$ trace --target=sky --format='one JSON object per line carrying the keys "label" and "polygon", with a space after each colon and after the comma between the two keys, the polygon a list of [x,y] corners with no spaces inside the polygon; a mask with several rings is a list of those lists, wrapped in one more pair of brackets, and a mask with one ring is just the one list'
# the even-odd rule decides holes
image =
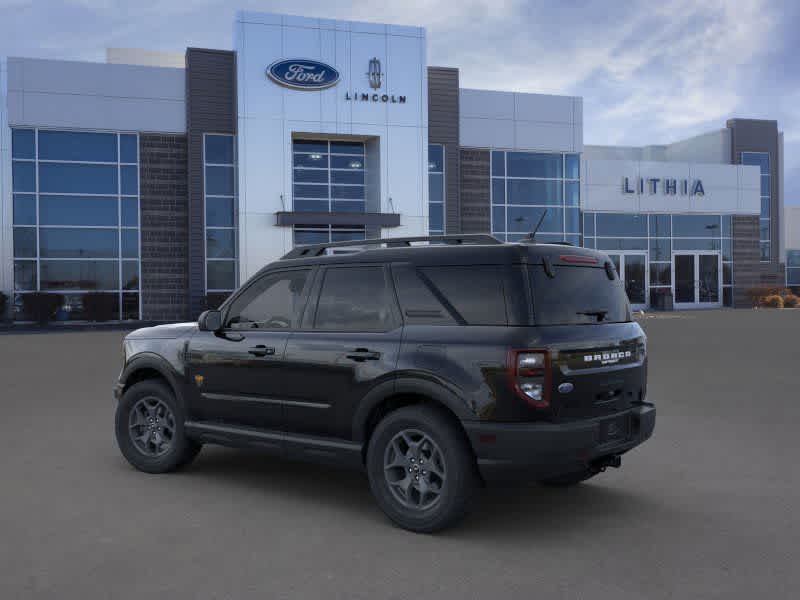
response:
{"label": "sky", "polygon": [[785,203],[800,205],[800,36],[795,26],[800,20],[800,2],[789,0],[678,0],[612,1],[567,0],[543,2],[512,0],[401,0],[396,2],[321,0],[226,1],[214,0],[75,0],[59,2],[40,0],[0,0],[0,55],[103,61],[106,47],[131,47],[182,52],[187,46],[231,49],[234,12],[241,9],[424,26],[428,32],[428,65],[459,67],[462,87],[583,96],[584,102],[584,140],[585,144],[622,145],[664,144],[724,126],[728,117],[776,119],[785,136]]}

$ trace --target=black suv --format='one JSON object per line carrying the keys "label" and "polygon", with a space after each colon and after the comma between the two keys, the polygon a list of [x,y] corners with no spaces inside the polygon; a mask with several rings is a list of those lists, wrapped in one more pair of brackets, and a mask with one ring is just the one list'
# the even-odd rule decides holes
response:
{"label": "black suv", "polygon": [[443,529],[467,513],[479,485],[498,480],[534,480],[553,485],[572,485],[620,463],[620,455],[645,441],[654,429],[655,407],[646,401],[646,346],[644,332],[632,319],[624,288],[608,256],[598,251],[558,244],[502,243],[489,236],[448,236],[335,243],[298,248],[258,272],[218,309],[203,313],[197,322],[139,329],[124,338],[125,362],[117,386],[116,438],[123,454],[135,468],[152,473],[171,471],[193,460],[204,442],[261,449],[289,458],[317,461],[366,470],[374,498],[392,520],[408,530],[427,532]]}

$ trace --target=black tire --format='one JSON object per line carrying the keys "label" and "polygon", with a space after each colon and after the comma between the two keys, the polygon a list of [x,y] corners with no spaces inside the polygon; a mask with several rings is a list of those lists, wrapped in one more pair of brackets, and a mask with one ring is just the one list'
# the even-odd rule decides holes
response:
{"label": "black tire", "polygon": [[576,485],[593,477],[598,474],[598,472],[587,469],[585,470],[561,475],[541,480],[540,483],[546,486],[553,487],[568,487]]}
{"label": "black tire", "polygon": [[[404,529],[422,533],[432,533],[451,526],[468,514],[473,505],[479,485],[479,478],[474,458],[464,434],[453,420],[435,408],[417,405],[401,408],[388,414],[376,427],[370,439],[367,452],[367,472],[372,493],[381,509],[391,520]],[[410,446],[406,456],[395,451],[395,444],[407,431],[421,439],[417,461],[424,459],[416,476],[424,478],[425,494],[419,492],[413,481],[409,482],[411,498],[410,503],[422,497],[429,501],[432,494],[437,494],[431,505],[411,508],[403,504],[404,500],[399,497],[402,481],[391,485],[386,471],[412,479],[411,463],[407,462],[408,475],[404,466],[384,467],[388,456],[392,455],[399,461],[410,461],[409,455],[414,454]],[[427,454],[429,460],[426,474],[424,460]],[[436,452],[436,458],[432,458],[429,452]],[[438,476],[437,471],[442,471],[444,478]]]}
{"label": "black tire", "polygon": [[[165,382],[158,380],[145,380],[132,385],[123,395],[118,404],[115,419],[115,434],[120,451],[130,464],[140,471],[157,474],[173,471],[191,462],[203,445],[187,438],[184,431],[185,412],[169,386]],[[131,425],[132,420],[137,420],[139,412],[144,415],[149,405],[156,405],[160,418],[153,413],[153,423],[145,416],[145,423],[138,425]],[[146,442],[143,441],[149,428],[152,430]],[[171,419],[163,417],[168,409],[171,413]],[[135,408],[138,415],[131,415]],[[143,448],[153,450],[149,454]]]}

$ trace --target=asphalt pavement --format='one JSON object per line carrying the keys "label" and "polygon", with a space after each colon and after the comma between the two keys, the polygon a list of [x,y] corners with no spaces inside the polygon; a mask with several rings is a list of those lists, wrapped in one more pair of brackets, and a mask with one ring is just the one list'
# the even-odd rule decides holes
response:
{"label": "asphalt pavement", "polygon": [[532,485],[484,490],[475,513],[458,528],[434,536],[411,534],[391,525],[372,501],[364,475],[207,446],[190,468],[178,473],[154,476],[135,472],[121,457],[114,442],[111,388],[121,363],[121,331],[0,335],[0,598],[229,599],[533,598],[644,599],[800,598],[800,310],[729,310],[662,314],[640,319],[649,337],[650,364],[649,397],[660,410],[653,439],[623,458],[623,465],[573,489],[555,490]]}

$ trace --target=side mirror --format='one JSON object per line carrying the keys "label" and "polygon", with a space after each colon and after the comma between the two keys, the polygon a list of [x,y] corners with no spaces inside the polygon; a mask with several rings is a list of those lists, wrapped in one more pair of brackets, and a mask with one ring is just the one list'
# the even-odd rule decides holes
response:
{"label": "side mirror", "polygon": [[200,315],[198,319],[198,326],[201,331],[209,331],[214,332],[219,331],[222,327],[222,313],[217,310],[207,310]]}

